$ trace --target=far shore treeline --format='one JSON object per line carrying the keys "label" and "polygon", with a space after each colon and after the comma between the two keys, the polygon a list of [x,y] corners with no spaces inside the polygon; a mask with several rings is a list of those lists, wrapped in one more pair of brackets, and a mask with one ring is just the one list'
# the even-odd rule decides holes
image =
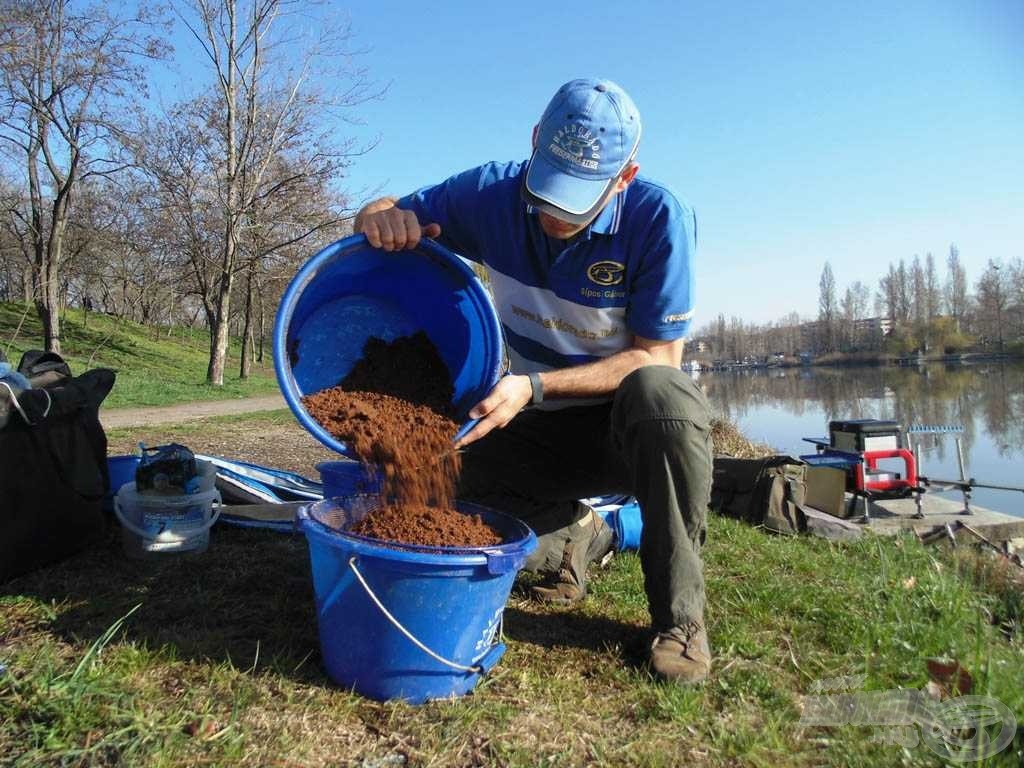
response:
{"label": "far shore treeline", "polygon": [[956,244],[950,246],[943,275],[939,274],[933,254],[914,255],[909,265],[902,259],[872,284],[858,280],[839,291],[829,262],[825,262],[819,282],[818,315],[810,319],[793,312],[775,322],[763,324],[748,323],[734,316],[727,321],[723,315],[698,329],[688,348],[688,356],[707,364],[765,363],[769,364],[804,363],[883,362],[894,359],[959,357],[965,354],[1024,357],[1024,260],[1018,257],[1007,264],[992,259],[971,287]]}

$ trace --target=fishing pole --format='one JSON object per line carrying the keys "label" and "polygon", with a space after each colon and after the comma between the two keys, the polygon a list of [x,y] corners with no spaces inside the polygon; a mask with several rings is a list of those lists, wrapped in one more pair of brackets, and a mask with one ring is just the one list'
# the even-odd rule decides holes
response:
{"label": "fishing pole", "polygon": [[1013,491],[1020,492],[1024,492],[1024,487],[1016,486],[1008,486],[977,482],[974,478],[962,480],[931,478],[919,475],[918,480],[926,486],[934,485],[944,485],[961,489],[966,488],[982,488]]}

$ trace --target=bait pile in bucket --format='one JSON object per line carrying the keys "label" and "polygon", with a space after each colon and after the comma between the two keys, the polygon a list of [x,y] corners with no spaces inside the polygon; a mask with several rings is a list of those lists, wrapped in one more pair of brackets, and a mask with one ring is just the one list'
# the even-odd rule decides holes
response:
{"label": "bait pile in bucket", "polygon": [[458,427],[451,411],[452,383],[443,361],[426,334],[421,332],[389,342],[370,337],[363,350],[363,356],[339,385],[301,398],[304,407],[331,435],[350,444],[362,463],[378,467],[381,477],[381,506],[349,528],[352,533],[387,541],[430,546],[488,546],[502,542],[502,537],[476,515],[467,515],[454,510],[454,492],[460,466],[459,455],[450,449]]}

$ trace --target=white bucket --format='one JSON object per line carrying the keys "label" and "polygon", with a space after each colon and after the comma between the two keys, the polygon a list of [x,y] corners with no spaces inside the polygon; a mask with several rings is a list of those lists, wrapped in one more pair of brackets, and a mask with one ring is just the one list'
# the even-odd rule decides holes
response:
{"label": "white bucket", "polygon": [[215,467],[207,462],[202,462],[200,491],[194,494],[180,495],[166,495],[137,492],[135,482],[123,484],[114,499],[114,511],[122,526],[122,543],[125,553],[133,557],[146,557],[151,555],[190,552],[198,553],[206,550],[209,543],[209,531],[219,516],[221,508],[221,495],[214,487]]}

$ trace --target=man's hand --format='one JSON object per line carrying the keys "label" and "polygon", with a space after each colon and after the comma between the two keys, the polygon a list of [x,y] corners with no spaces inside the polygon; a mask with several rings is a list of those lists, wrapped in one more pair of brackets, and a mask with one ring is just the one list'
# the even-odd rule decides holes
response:
{"label": "man's hand", "polygon": [[365,234],[369,243],[373,247],[391,251],[415,248],[422,237],[437,238],[442,231],[438,224],[432,223],[422,227],[413,212],[394,207],[395,198],[383,198],[367,204],[357,215],[354,224],[355,232]]}
{"label": "man's hand", "polygon": [[486,398],[476,405],[469,413],[470,418],[479,419],[478,423],[457,443],[455,447],[463,447],[481,438],[494,429],[504,427],[532,400],[533,388],[528,376],[522,375],[506,375],[498,381]]}

